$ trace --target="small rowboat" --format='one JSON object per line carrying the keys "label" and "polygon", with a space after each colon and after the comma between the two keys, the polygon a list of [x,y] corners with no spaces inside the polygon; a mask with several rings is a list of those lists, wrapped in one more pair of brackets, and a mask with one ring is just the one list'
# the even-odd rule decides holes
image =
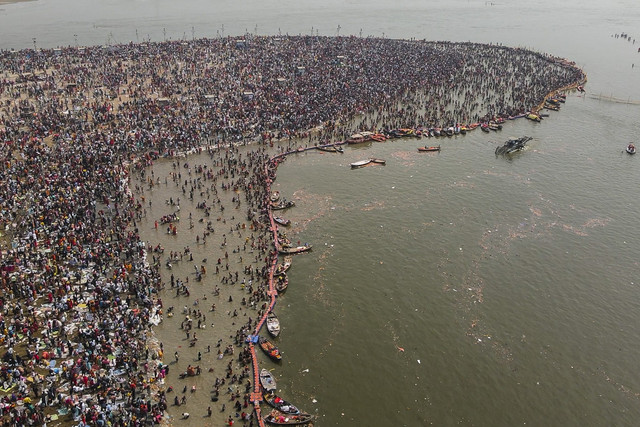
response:
{"label": "small rowboat", "polygon": [[275,222],[283,226],[288,226],[292,223],[291,222],[290,220],[275,216],[273,218]]}
{"label": "small rowboat", "polygon": [[428,146],[430,147],[424,146],[426,147],[418,147],[418,151],[421,152],[427,152],[440,151],[442,147],[438,146]]}
{"label": "small rowboat", "polygon": [[275,274],[277,275],[281,274],[285,272],[291,267],[292,262],[292,258],[291,256],[287,256],[285,257],[284,258],[283,263],[278,265],[276,268]]}
{"label": "small rowboat", "polygon": [[304,246],[290,247],[280,247],[279,249],[279,253],[284,254],[295,254],[311,250],[312,246],[313,245],[302,245]]}
{"label": "small rowboat", "polygon": [[334,152],[343,153],[344,151],[345,150],[341,147],[336,145],[327,145],[323,146],[317,146],[316,149],[320,151],[329,152]]}
{"label": "small rowboat", "polygon": [[266,392],[275,391],[276,389],[276,382],[274,376],[266,369],[262,369],[260,372],[259,376],[260,382],[263,388]]}
{"label": "small rowboat", "polygon": [[284,414],[289,414],[294,415],[300,413],[300,410],[295,406],[281,398],[273,393],[266,393],[263,395],[265,401],[271,406]]}
{"label": "small rowboat", "polygon": [[350,164],[351,168],[358,168],[363,167],[369,164],[373,160],[369,159],[365,159],[367,160],[363,160],[355,162]]}
{"label": "small rowboat", "polygon": [[277,347],[271,342],[265,338],[260,337],[259,344],[264,353],[271,359],[276,362],[281,361],[282,357]]}
{"label": "small rowboat", "polygon": [[540,115],[534,113],[530,113],[525,117],[528,119],[536,122],[540,122],[541,120],[541,119]]}
{"label": "small rowboat", "polygon": [[280,331],[280,324],[278,319],[274,312],[270,312],[266,320],[266,324],[267,330],[271,336],[275,338],[279,335]]}
{"label": "small rowboat", "polygon": [[287,273],[283,273],[281,274],[275,278],[276,282],[275,284],[275,288],[279,293],[283,293],[287,289],[288,285],[288,278],[286,274]]}
{"label": "small rowboat", "polygon": [[386,164],[386,160],[382,159],[371,159],[371,162],[377,164],[384,165]]}
{"label": "small rowboat", "polygon": [[286,201],[284,200],[279,203],[276,204],[272,203],[271,205],[271,209],[274,210],[281,210],[289,208],[295,206],[295,202],[291,201]]}
{"label": "small rowboat", "polygon": [[307,424],[314,420],[314,416],[306,413],[301,413],[294,415],[288,415],[274,409],[270,414],[264,417],[264,421],[269,424],[276,425],[298,425]]}
{"label": "small rowboat", "polygon": [[627,153],[632,155],[636,153],[636,149],[634,144],[630,143],[626,148]]}

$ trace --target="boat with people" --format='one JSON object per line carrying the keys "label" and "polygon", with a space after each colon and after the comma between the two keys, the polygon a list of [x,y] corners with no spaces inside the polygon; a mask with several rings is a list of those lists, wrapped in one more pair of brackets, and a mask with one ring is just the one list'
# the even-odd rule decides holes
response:
{"label": "boat with people", "polygon": [[276,202],[279,200],[280,196],[280,195],[279,191],[275,191],[271,193],[270,198],[271,202],[275,203]]}
{"label": "boat with people", "polygon": [[527,114],[526,118],[532,121],[539,122],[542,120],[541,116],[538,114],[532,112],[528,114]]}
{"label": "boat with people", "polygon": [[276,223],[283,226],[288,226],[292,223],[291,222],[290,220],[275,216],[273,218]]}
{"label": "boat with people", "polygon": [[313,415],[306,413],[301,413],[293,415],[289,414],[285,414],[275,409],[262,419],[267,423],[274,425],[299,425],[308,424],[313,421],[314,417]]}
{"label": "boat with people", "polygon": [[279,292],[277,293],[281,293],[285,292],[288,286],[288,277],[286,273],[282,273],[273,279],[275,279],[275,289]]}
{"label": "boat with people", "polygon": [[271,336],[275,338],[276,337],[280,334],[280,323],[278,318],[275,313],[272,311],[268,314],[266,321],[266,326],[267,330]]}
{"label": "boat with people", "polygon": [[275,378],[271,372],[263,368],[260,372],[259,377],[260,383],[262,387],[265,392],[270,392],[275,391],[277,387],[276,384]]}
{"label": "boat with people", "polygon": [[365,160],[358,161],[356,162],[350,163],[351,168],[354,168],[352,169],[363,167],[369,164],[373,160],[369,159],[367,159]]}
{"label": "boat with people", "polygon": [[281,210],[289,208],[295,206],[295,202],[293,201],[287,201],[285,198],[278,203],[271,203],[271,209],[274,210]]}
{"label": "boat with people", "polygon": [[440,145],[438,146],[432,146],[418,147],[418,151],[421,152],[430,152],[439,151],[441,150],[441,146]]}
{"label": "boat with people", "polygon": [[295,406],[289,402],[276,395],[273,391],[269,393],[263,393],[264,401],[274,408],[281,412],[285,414],[299,414],[300,410]]}
{"label": "boat with people", "polygon": [[524,136],[517,139],[511,139],[505,142],[503,145],[496,148],[495,153],[497,155],[507,155],[524,149],[527,142],[531,140],[533,137]]}
{"label": "boat with people", "polygon": [[295,254],[311,250],[312,246],[313,245],[307,244],[303,245],[294,247],[282,247],[282,246],[278,249],[279,253],[284,254]]}
{"label": "boat with people", "polygon": [[275,271],[275,275],[277,275],[281,274],[285,272],[291,267],[293,257],[289,255],[284,257],[283,262],[282,264],[278,264]]}
{"label": "boat with people", "polygon": [[282,357],[280,353],[278,348],[270,341],[264,337],[260,337],[259,342],[259,346],[268,357],[272,360],[276,362],[281,361]]}
{"label": "boat with people", "polygon": [[629,143],[626,148],[626,151],[627,153],[632,155],[636,153],[636,148],[634,144],[633,143]]}
{"label": "boat with people", "polygon": [[373,132],[365,131],[354,134],[352,135],[345,141],[349,144],[355,144],[367,142],[372,141],[372,137],[374,134]]}

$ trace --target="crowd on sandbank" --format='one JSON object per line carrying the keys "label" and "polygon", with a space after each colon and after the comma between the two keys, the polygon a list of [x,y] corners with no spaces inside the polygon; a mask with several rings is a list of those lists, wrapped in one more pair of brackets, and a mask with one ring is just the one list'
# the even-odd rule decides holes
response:
{"label": "crowd on sandbank", "polygon": [[[159,156],[175,156],[209,143],[217,147],[239,142],[258,141],[254,155],[242,160],[232,156],[233,151],[211,151],[223,176],[234,176],[224,183],[244,195],[248,205],[245,219],[254,235],[255,266],[245,272],[256,282],[250,296],[257,310],[265,296],[262,269],[275,253],[264,227],[268,199],[264,191],[267,142],[304,136],[320,141],[342,139],[362,126],[411,126],[476,120],[530,109],[549,92],[585,78],[580,70],[555,58],[523,50],[467,43],[425,42],[347,37],[252,37],[243,41],[237,38],[42,50],[4,51],[0,53],[0,145],[1,168],[0,228],[4,245],[1,258],[0,339],[5,348],[0,368],[3,396],[0,400],[0,418],[6,425],[36,425],[68,414],[81,425],[142,425],[161,421],[168,405],[164,387],[153,388],[169,374],[162,345],[150,346],[150,327],[162,317],[163,304],[157,293],[165,286],[158,273],[158,254],[150,255],[137,227],[147,208],[138,193],[130,188],[131,174],[140,174],[148,186],[158,185],[144,171]],[[213,197],[214,188],[202,189],[205,180],[183,184],[186,191]],[[253,319],[249,319],[232,344],[241,346]],[[225,271],[223,279],[234,282],[240,277]],[[241,351],[239,363],[247,367],[246,352]],[[176,282],[171,284],[178,293],[186,290]],[[202,167],[201,177],[215,181]]]}

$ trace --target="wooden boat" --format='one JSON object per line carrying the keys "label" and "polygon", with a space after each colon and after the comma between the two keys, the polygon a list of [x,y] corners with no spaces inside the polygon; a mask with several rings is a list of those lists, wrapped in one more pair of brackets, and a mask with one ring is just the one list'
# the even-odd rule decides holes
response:
{"label": "wooden boat", "polygon": [[371,163],[377,164],[384,165],[386,164],[386,160],[382,159],[378,159],[372,158],[371,161]]}
{"label": "wooden boat", "polygon": [[300,410],[295,406],[276,395],[272,392],[273,393],[266,393],[263,395],[265,402],[280,412],[284,414],[288,414],[292,415],[300,413]]}
{"label": "wooden boat", "polygon": [[283,263],[278,265],[276,268],[275,273],[277,275],[281,274],[285,272],[290,268],[292,261],[292,256],[288,256],[284,257]]}
{"label": "wooden boat", "polygon": [[369,164],[373,160],[369,159],[365,159],[367,160],[363,160],[356,162],[350,164],[351,168],[358,168],[363,167]]}
{"label": "wooden boat", "polygon": [[520,118],[526,117],[526,114],[524,113],[520,114],[519,114],[512,116],[510,116],[506,119],[510,120],[514,120]]}
{"label": "wooden boat", "polygon": [[306,413],[301,413],[293,415],[285,414],[274,409],[272,412],[262,419],[267,423],[274,425],[298,425],[307,424],[314,420],[314,416]]}
{"label": "wooden boat", "polygon": [[316,149],[320,151],[329,152],[335,152],[342,153],[345,151],[342,147],[334,145],[327,145],[323,146],[317,146]]}
{"label": "wooden boat", "polygon": [[275,314],[276,313],[270,312],[267,317],[266,322],[266,326],[267,330],[271,336],[275,338],[279,335],[280,331],[280,325],[279,320]]}
{"label": "wooden boat", "polygon": [[289,208],[295,206],[295,203],[292,201],[290,201],[283,200],[276,204],[272,203],[271,205],[271,209],[274,210],[281,210]]}
{"label": "wooden boat", "polygon": [[373,140],[379,142],[384,142],[386,139],[385,135],[380,133],[376,133],[371,136],[372,141]]}
{"label": "wooden boat", "polygon": [[313,245],[301,245],[303,246],[291,247],[280,247],[279,249],[279,253],[284,254],[295,254],[311,250],[312,246]]}
{"label": "wooden boat", "polygon": [[526,117],[528,119],[534,121],[539,122],[541,121],[541,117],[537,114],[533,113],[529,113]]}
{"label": "wooden boat", "polygon": [[274,278],[275,280],[275,289],[280,293],[281,293],[285,292],[288,286],[288,277],[286,273],[283,273]]}
{"label": "wooden boat", "polygon": [[371,132],[361,132],[352,135],[345,141],[349,144],[354,144],[368,142],[372,140],[372,136],[375,135]]}
{"label": "wooden boat", "polygon": [[270,196],[270,201],[274,203],[278,201],[280,197],[280,195],[279,191],[274,191]]}
{"label": "wooden boat", "polygon": [[259,342],[259,346],[268,357],[274,361],[281,361],[282,357],[277,347],[271,342],[265,338],[260,337]]}
{"label": "wooden boat", "polygon": [[263,389],[266,392],[271,392],[276,390],[276,382],[274,376],[266,369],[262,369],[259,375],[259,379]]}
{"label": "wooden boat", "polygon": [[524,150],[526,143],[533,138],[525,136],[517,139],[511,139],[505,142],[503,145],[496,148],[495,153],[497,155],[507,155],[519,151]]}
{"label": "wooden boat", "polygon": [[488,124],[484,123],[482,124],[481,125],[481,129],[483,132],[488,133],[490,132]]}
{"label": "wooden boat", "polygon": [[626,152],[629,154],[633,154],[632,155],[636,153],[636,149],[634,144],[630,143],[626,148]]}
{"label": "wooden boat", "polygon": [[275,216],[273,218],[276,223],[283,226],[288,226],[292,223],[291,222],[290,220]]}
{"label": "wooden boat", "polygon": [[418,147],[418,151],[421,152],[428,152],[439,151],[441,150],[441,146],[427,146],[423,147]]}

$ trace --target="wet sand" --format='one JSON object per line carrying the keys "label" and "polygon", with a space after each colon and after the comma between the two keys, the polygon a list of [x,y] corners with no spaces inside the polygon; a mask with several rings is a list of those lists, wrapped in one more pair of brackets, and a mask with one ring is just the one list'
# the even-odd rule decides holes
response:
{"label": "wet sand", "polygon": [[[133,181],[141,187],[135,194],[145,198],[147,215],[138,224],[142,240],[149,242],[152,247],[162,246],[164,250],[160,272],[166,287],[159,295],[163,302],[165,315],[164,321],[155,329],[157,338],[164,344],[165,362],[170,364],[170,372],[165,381],[165,387],[173,387],[173,392],[168,394],[168,401],[173,403],[176,395],[180,400],[186,395],[186,404],[178,406],[171,403],[167,411],[170,417],[167,421],[182,425],[223,425],[230,416],[238,423],[241,412],[252,413],[252,405],[244,406],[244,398],[248,399],[247,382],[252,376],[230,385],[234,393],[240,392],[241,410],[235,410],[228,383],[221,387],[217,402],[212,402],[215,378],[224,378],[229,381],[226,373],[230,363],[234,372],[239,372],[248,367],[238,362],[238,355],[243,345],[238,346],[234,338],[241,326],[256,320],[263,311],[264,301],[242,304],[250,298],[249,286],[256,287],[265,280],[254,272],[265,267],[264,252],[250,246],[261,235],[268,239],[266,231],[252,230],[245,213],[248,206],[244,191],[224,190],[220,186],[233,180],[231,175],[215,184],[194,171],[201,165],[216,174],[222,169],[214,163],[229,152],[223,149],[212,154],[193,154],[186,158],[172,160],[160,159],[150,170],[161,183],[150,188],[147,180],[143,178]],[[174,223],[177,229],[176,235],[166,233],[168,225],[154,224],[163,216],[176,212],[181,219]],[[202,183],[192,201],[181,190],[184,181],[199,179]],[[189,296],[170,288],[171,274],[177,280],[188,281]],[[189,365],[200,366],[202,374],[180,379],[179,373],[186,371]],[[180,252],[182,260],[172,261],[170,270],[165,263],[171,252]],[[194,326],[188,339],[183,324],[188,316],[193,319]],[[262,367],[278,369],[274,363],[259,355]],[[204,202],[215,207],[208,216],[197,204]],[[238,147],[238,155],[245,155],[256,146]],[[196,281],[196,267],[199,271],[203,265],[206,270],[200,281]],[[180,183],[172,181],[172,172],[181,174]],[[224,354],[224,349],[230,346],[234,349],[234,355]],[[201,316],[185,314],[188,310],[200,311]],[[191,414],[188,420],[180,420],[183,412]],[[173,317],[167,317],[168,307],[173,307]],[[195,333],[198,339],[194,346],[189,346]],[[149,256],[161,256],[156,252],[150,251]],[[186,246],[191,251],[184,255]],[[213,414],[208,416],[208,406]],[[213,194],[212,183],[217,192]],[[222,282],[231,277],[231,282]],[[224,355],[219,357],[220,349]],[[176,351],[179,359],[175,361]]]}

